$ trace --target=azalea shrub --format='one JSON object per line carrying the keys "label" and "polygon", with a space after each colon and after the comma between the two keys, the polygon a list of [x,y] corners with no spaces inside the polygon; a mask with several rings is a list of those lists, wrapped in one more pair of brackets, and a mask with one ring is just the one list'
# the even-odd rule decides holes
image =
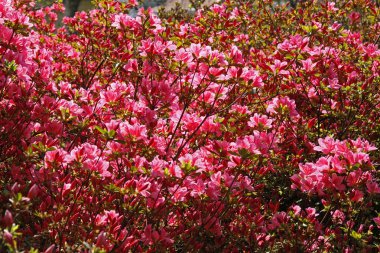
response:
{"label": "azalea shrub", "polygon": [[57,4],[39,9],[31,0],[0,0],[0,252],[349,252],[377,252],[380,248],[380,188],[379,184],[380,110],[380,7],[370,0],[324,1],[303,1],[294,7],[265,0],[226,1],[196,11],[193,17],[181,20],[180,15],[159,18],[151,9],[141,9],[135,18],[127,15],[137,2],[97,1],[98,8],[87,12],[79,12],[72,18],[64,18],[61,26],[55,26],[64,6]]}

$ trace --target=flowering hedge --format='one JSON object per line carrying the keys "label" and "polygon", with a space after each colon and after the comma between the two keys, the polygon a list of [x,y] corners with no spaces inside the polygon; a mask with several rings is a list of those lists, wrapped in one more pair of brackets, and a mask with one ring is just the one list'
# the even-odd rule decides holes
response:
{"label": "flowering hedge", "polygon": [[1,252],[266,252],[374,252],[380,248],[380,217],[379,154],[376,147],[380,147],[380,39],[380,7],[370,0],[335,1],[306,1],[295,8],[273,4],[271,0],[229,1],[198,12],[187,22],[174,18],[160,19],[150,10],[140,10],[136,18],[126,15],[135,2],[98,1],[96,10],[78,13],[72,18],[65,18],[63,28],[56,28],[57,14],[63,10],[59,4],[39,9],[29,0],[0,0],[0,200]]}

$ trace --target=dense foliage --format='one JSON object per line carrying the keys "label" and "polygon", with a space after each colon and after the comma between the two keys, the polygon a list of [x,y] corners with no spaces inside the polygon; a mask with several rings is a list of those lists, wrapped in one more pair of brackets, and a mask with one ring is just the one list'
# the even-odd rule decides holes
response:
{"label": "dense foliage", "polygon": [[230,1],[199,11],[187,21],[169,17],[160,20],[151,10],[141,10],[135,19],[126,14],[137,2],[121,3],[114,1],[97,2],[98,9],[64,19],[64,27],[57,29],[54,24],[63,7],[58,4],[38,10],[30,0],[0,0],[0,222],[0,252],[198,252],[367,252],[380,250],[380,218],[379,153],[375,147],[380,147],[380,49],[380,9],[370,0],[324,1],[306,1],[294,7],[273,4],[270,0]]}

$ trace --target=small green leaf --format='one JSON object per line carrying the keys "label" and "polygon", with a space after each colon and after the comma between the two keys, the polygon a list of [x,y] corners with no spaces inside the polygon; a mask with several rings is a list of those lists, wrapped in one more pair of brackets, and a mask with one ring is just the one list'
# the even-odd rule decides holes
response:
{"label": "small green leaf", "polygon": [[95,126],[96,131],[97,130],[102,134],[106,134],[107,132],[108,131],[98,126]]}
{"label": "small green leaf", "polygon": [[362,238],[362,235],[361,234],[356,232],[357,231],[352,231],[351,233],[351,237],[353,237],[353,238],[358,240]]}

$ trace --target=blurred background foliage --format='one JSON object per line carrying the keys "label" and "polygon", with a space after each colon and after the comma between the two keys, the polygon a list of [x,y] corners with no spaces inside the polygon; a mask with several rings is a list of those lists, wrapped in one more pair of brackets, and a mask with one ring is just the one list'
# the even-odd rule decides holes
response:
{"label": "blurred background foliage", "polygon": [[[224,0],[138,0],[139,6],[134,9],[132,9],[130,14],[134,17],[137,13],[137,10],[142,7],[147,8],[152,8],[158,13],[161,18],[168,18],[180,20],[186,20],[191,17],[196,10],[202,7],[208,6],[216,2],[219,3],[224,2]],[[65,8],[65,16],[73,17],[77,11],[86,11],[94,8],[95,7],[91,0],[36,0],[37,7],[45,6],[49,6],[55,2],[60,2],[64,4]],[[277,4],[283,4],[287,3],[289,7],[294,8],[300,3],[305,2],[305,0],[275,0],[274,3]],[[380,0],[372,0],[378,5],[380,5]],[[128,1],[126,0],[120,0],[123,1]]]}

